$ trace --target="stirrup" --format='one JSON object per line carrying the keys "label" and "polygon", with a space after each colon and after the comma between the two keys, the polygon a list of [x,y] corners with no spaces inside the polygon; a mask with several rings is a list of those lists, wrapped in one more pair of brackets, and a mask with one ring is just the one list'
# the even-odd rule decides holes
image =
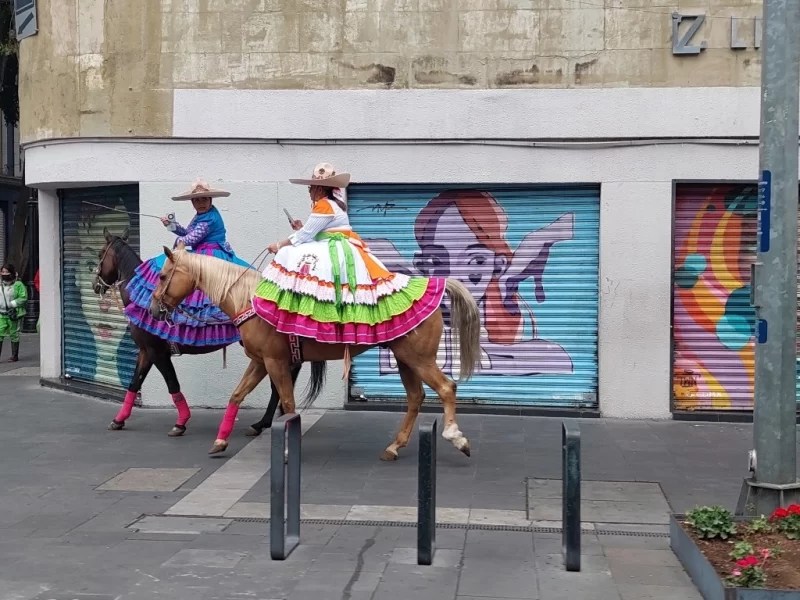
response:
{"label": "stirrup", "polygon": [[169,346],[170,350],[172,356],[176,356],[177,357],[182,356],[182,352],[180,351],[179,346],[177,343],[173,342],[169,342]]}

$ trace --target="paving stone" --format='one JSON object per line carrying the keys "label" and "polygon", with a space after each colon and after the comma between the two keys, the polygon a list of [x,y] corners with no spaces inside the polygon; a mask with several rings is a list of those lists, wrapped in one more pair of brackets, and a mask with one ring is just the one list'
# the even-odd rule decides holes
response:
{"label": "paving stone", "polygon": [[432,567],[432,566],[388,565],[374,594],[375,600],[382,599],[400,598],[404,600],[451,600],[455,597],[459,574],[458,569]]}
{"label": "paving stone", "polygon": [[307,570],[295,588],[293,594],[300,592],[317,592],[334,593],[338,591],[340,599],[342,596],[342,592],[346,589],[352,592],[358,592],[371,593],[375,591],[381,579],[381,573],[364,571],[355,573],[347,571],[335,570],[319,570],[312,568]]}
{"label": "paving stone", "polygon": [[164,567],[205,567],[227,569],[233,569],[246,555],[245,553],[222,550],[196,549],[183,549],[177,553],[162,565]]}
{"label": "paving stone", "polygon": [[96,488],[98,490],[136,491],[140,492],[175,491],[193,476],[201,470],[197,468],[137,468],[128,468],[121,473]]}
{"label": "paving stone", "polygon": [[[581,573],[588,574],[598,574],[609,575],[611,574],[609,562],[605,556],[599,555],[581,555]],[[564,558],[560,552],[556,554],[541,555],[537,553],[536,560],[537,569],[541,573],[554,570],[563,571],[565,568]]]}
{"label": "paving stone", "polygon": [[618,585],[619,592],[622,600],[703,600],[700,594],[695,588],[637,585]]}
{"label": "paving stone", "polygon": [[534,599],[539,598],[536,568],[532,563],[523,564],[484,559],[465,557],[461,571],[458,590],[461,594],[497,598],[523,598]]}
{"label": "paving stone", "polygon": [[[463,556],[463,552],[459,550],[447,549],[442,548],[437,545],[431,566],[436,567],[455,568],[459,568]],[[393,564],[418,565],[418,549],[415,547],[398,547],[393,551],[389,562]]]}
{"label": "paving stone", "polygon": [[146,516],[130,526],[129,529],[143,533],[156,533],[191,534],[198,535],[204,532],[221,532],[234,522],[230,519],[177,517]]}
{"label": "paving stone", "polygon": [[632,565],[655,566],[682,568],[674,553],[670,550],[655,550],[639,548],[614,548],[612,547],[605,550],[605,554],[609,561],[613,565]]}
{"label": "paving stone", "polygon": [[666,586],[688,587],[692,586],[691,580],[681,567],[648,566],[644,569],[642,565],[612,563],[611,568],[611,572],[615,582],[618,584],[628,584]]}
{"label": "paving stone", "polygon": [[584,598],[594,600],[621,600],[619,592],[611,577],[607,575],[577,573],[555,570],[540,574],[538,579],[540,600],[572,600]]}

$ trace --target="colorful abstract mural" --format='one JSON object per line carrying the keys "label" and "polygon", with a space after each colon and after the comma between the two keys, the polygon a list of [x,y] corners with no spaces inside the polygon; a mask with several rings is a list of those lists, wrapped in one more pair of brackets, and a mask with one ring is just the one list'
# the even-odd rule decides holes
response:
{"label": "colorful abstract mural", "polygon": [[754,337],[755,315],[750,303],[750,267],[756,255],[757,207],[757,187],[753,185],[687,185],[677,187],[675,215],[673,325],[673,387],[674,407],[679,410],[750,410],[753,406],[754,374]]}
{"label": "colorful abstract mural", "polygon": [[[597,373],[597,316],[599,197],[597,188],[487,188],[420,186],[353,186],[349,191],[350,222],[389,269],[413,275],[453,277],[469,288],[481,311],[481,364],[473,381],[459,385],[459,398],[477,401],[591,406],[596,403]],[[392,353],[386,349],[375,349],[355,359],[353,385],[364,389],[366,397],[391,399],[405,396]],[[448,300],[444,304],[445,330],[439,350],[438,365],[449,375],[456,377],[461,363],[449,329]]]}

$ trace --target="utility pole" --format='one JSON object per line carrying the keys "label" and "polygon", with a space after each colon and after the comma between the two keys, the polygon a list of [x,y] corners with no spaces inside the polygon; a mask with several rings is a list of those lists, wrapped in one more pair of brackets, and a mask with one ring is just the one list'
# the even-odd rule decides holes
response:
{"label": "utility pole", "polygon": [[755,453],[751,453],[752,478],[746,480],[743,492],[749,489],[749,512],[768,515],[777,507],[797,500],[800,496],[796,470],[796,371],[798,176],[798,115],[800,111],[800,0],[764,0],[763,10],[762,69],[757,259],[751,283],[751,299],[756,315],[754,434]]}

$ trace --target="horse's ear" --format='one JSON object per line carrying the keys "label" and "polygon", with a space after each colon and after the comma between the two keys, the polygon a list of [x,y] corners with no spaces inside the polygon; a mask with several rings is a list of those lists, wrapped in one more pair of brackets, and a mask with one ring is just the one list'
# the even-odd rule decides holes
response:
{"label": "horse's ear", "polygon": [[112,240],[112,236],[110,232],[107,227],[104,227],[103,232],[103,234],[107,242],[111,242]]}
{"label": "horse's ear", "polygon": [[164,253],[167,258],[171,260],[172,260],[172,252],[170,249],[165,246],[163,246]]}
{"label": "horse's ear", "polygon": [[127,242],[129,237],[129,229],[130,228],[126,227],[120,236],[120,239],[125,242]]}

